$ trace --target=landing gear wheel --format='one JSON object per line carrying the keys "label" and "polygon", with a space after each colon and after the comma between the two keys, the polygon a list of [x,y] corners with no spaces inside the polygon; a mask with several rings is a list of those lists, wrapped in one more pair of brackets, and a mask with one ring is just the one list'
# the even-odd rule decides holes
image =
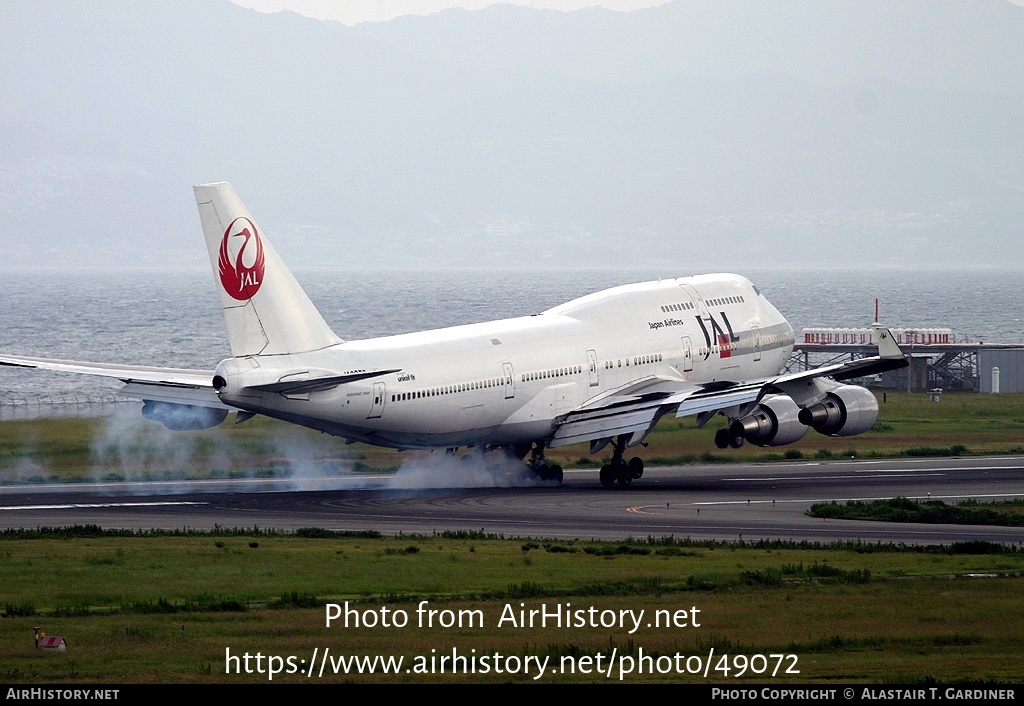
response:
{"label": "landing gear wheel", "polygon": [[627,465],[620,465],[617,470],[617,480],[620,486],[624,488],[629,486],[632,483],[633,477]]}
{"label": "landing gear wheel", "polygon": [[743,446],[744,442],[744,437],[736,435],[730,438],[729,444],[732,448],[737,449]]}
{"label": "landing gear wheel", "polygon": [[729,447],[732,438],[727,429],[720,429],[715,432],[714,442],[717,448],[721,449],[725,449]]}
{"label": "landing gear wheel", "polygon": [[603,466],[600,473],[600,479],[603,486],[609,488],[617,482],[622,487],[628,487],[632,482],[634,478],[640,478],[643,473],[643,461],[636,456],[627,463],[623,457],[627,442],[629,441],[630,435],[621,435],[615,438],[613,455],[610,463]]}
{"label": "landing gear wheel", "polygon": [[627,470],[632,479],[638,479],[643,476],[644,468],[643,460],[639,457],[632,457],[627,464]]}
{"label": "landing gear wheel", "polygon": [[563,469],[559,464],[543,465],[536,473],[538,478],[543,482],[553,482],[558,485],[561,485],[563,478]]}
{"label": "landing gear wheel", "polygon": [[530,458],[526,460],[526,464],[530,471],[540,480],[548,480],[548,466],[544,460],[544,451],[545,447],[542,442],[539,442],[529,450]]}

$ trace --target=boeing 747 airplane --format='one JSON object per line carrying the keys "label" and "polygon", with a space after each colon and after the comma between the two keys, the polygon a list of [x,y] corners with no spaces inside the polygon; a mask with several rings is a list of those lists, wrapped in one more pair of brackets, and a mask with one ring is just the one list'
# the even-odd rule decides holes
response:
{"label": "boeing 747 airplane", "polygon": [[641,458],[625,459],[627,449],[642,443],[661,417],[696,415],[698,427],[720,412],[729,423],[714,436],[719,448],[738,447],[746,441],[763,446],[785,445],[801,439],[809,427],[833,437],[860,434],[875,425],[879,407],[871,392],[846,380],[907,366],[907,359],[886,328],[875,326],[878,356],[797,373],[781,374],[795,341],[790,324],[749,280],[734,274],[709,274],[622,286],[590,294],[535,315],[365,340],[343,341],[328,326],[228,183],[213,183],[194,188],[233,356],[209,371],[103,364],[1,355],[0,364],[106,376],[124,381],[123,394],[144,400],[142,414],[175,430],[203,429],[222,423],[233,410],[239,423],[261,414],[356,441],[400,449],[500,449],[521,459],[542,479],[561,483],[562,468],[544,461],[544,449],[588,441],[592,455],[611,445],[611,461],[600,470],[601,484],[626,486],[644,474]]}

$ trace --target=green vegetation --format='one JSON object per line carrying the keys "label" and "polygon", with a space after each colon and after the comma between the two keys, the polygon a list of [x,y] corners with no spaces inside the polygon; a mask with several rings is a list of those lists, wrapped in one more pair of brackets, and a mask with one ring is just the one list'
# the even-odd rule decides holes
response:
{"label": "green vegetation", "polygon": [[[213,429],[194,432],[169,432],[158,423],[146,421],[128,409],[113,422],[100,418],[47,419],[0,422],[0,484],[100,480],[162,480],[347,474],[365,472],[392,472],[417,455],[358,444],[345,445],[338,439],[259,416],[242,424],[225,423]],[[889,393],[874,430],[856,437],[830,438],[811,432],[794,446],[768,449],[748,444],[737,450],[717,450],[713,444],[714,431],[725,423],[720,416],[698,430],[692,418],[664,418],[649,436],[649,449],[634,449],[650,465],[881,457],[1024,453],[1024,396],[1012,394],[992,395],[949,393],[938,403],[929,402],[926,394]],[[598,467],[608,459],[586,455],[584,446],[570,446],[548,451],[548,458],[564,466]]]}
{"label": "green vegetation", "polygon": [[902,522],[1016,526],[1024,526],[1024,500],[1018,499],[981,503],[971,499],[952,505],[939,500],[918,501],[899,497],[891,499],[866,502],[860,501],[817,503],[811,506],[808,514],[814,517]]}
{"label": "green vegetation", "polygon": [[[310,656],[314,648],[330,647],[333,654],[422,656],[453,650],[559,657],[603,654],[708,654],[796,653],[801,671],[784,681],[901,682],[967,680],[1017,682],[1021,679],[1024,579],[1024,551],[984,541],[949,547],[851,542],[828,544],[780,541],[734,543],[658,537],[611,543],[576,540],[544,541],[464,532],[431,535],[348,536],[312,529],[293,534],[269,531],[129,532],[82,527],[5,532],[0,538],[0,592],[6,604],[0,623],[0,681],[44,683],[185,682],[264,682],[265,674],[225,674],[225,652]],[[569,603],[580,609],[667,611],[666,615],[698,608],[700,627],[642,627],[633,633],[617,627],[544,628],[497,625],[504,609],[536,609]],[[483,626],[382,628],[325,626],[325,603],[347,603],[356,611],[404,610],[414,621],[422,600],[436,610],[481,612]],[[324,676],[323,682],[530,682],[528,675]],[[68,639],[67,653],[44,655],[32,648],[32,627]],[[702,680],[684,674],[628,676],[626,682]],[[543,681],[608,682],[602,675],[550,675]],[[277,675],[275,682],[307,681],[300,675]]]}

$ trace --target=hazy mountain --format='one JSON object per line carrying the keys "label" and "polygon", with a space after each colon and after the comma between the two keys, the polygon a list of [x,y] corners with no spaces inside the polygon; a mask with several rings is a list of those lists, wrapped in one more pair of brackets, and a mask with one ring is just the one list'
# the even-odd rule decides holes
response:
{"label": "hazy mountain", "polygon": [[1024,37],[1024,8],[1002,0],[782,2],[684,0],[628,14],[594,9],[568,13],[501,6],[346,27],[285,13],[262,15],[219,0],[103,1],[14,0],[0,5],[0,135],[0,261],[5,265],[204,264],[205,256],[190,188],[193,183],[230,179],[290,261],[323,264],[670,263],[682,272],[734,262],[1004,262],[1024,234],[1024,82],[1018,38]]}

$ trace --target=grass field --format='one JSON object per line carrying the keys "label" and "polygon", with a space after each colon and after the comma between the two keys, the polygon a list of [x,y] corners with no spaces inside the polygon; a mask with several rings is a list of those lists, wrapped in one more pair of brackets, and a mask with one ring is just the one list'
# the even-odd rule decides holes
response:
{"label": "grass field", "polygon": [[937,500],[917,501],[906,498],[892,498],[887,500],[867,501],[849,501],[844,504],[834,502],[813,504],[807,514],[814,517],[869,520],[892,522],[908,522],[942,524],[1024,526],[1024,499],[1016,498],[1011,500],[980,503],[972,499],[952,504]]}
{"label": "grass field", "polygon": [[[74,418],[0,422],[0,483],[97,480],[198,478],[306,473],[389,472],[423,452],[401,452],[358,444],[346,445],[339,439],[260,417],[238,425],[229,421],[213,429],[196,432],[170,432],[157,423],[144,420],[135,410],[124,410],[113,418]],[[875,429],[857,437],[829,438],[810,431],[804,439],[790,446],[767,449],[748,444],[738,450],[719,451],[713,444],[714,431],[724,425],[724,418],[718,417],[702,429],[695,428],[693,418],[664,418],[648,438],[649,447],[631,450],[651,464],[770,461],[782,459],[1024,453],[1024,395],[945,394],[939,403],[929,402],[926,394],[889,393]],[[591,458],[584,444],[550,450],[547,457],[565,466],[601,466],[609,452]]]}
{"label": "grass field", "polygon": [[[891,547],[748,546],[664,541],[605,544],[589,542],[546,543],[481,536],[310,538],[225,533],[221,535],[0,539],[0,591],[7,616],[0,620],[0,681],[45,683],[188,682],[266,682],[267,674],[225,674],[225,652],[310,657],[315,647],[339,655],[389,655],[411,660],[459,651],[463,653],[548,656],[552,665],[604,655],[710,655],[720,655],[794,654],[799,673],[777,676],[779,682],[1019,681],[1023,675],[1024,552],[969,554]],[[646,611],[640,628],[498,625],[503,612],[568,604],[578,609]],[[534,674],[421,674],[324,676],[322,681],[457,683],[532,682]],[[405,611],[411,621],[403,628],[325,626],[325,604],[349,602],[357,612]],[[423,600],[434,610],[482,617],[482,624],[418,627],[416,610]],[[45,656],[32,647],[32,627],[68,639],[68,652]],[[705,680],[685,673],[622,676],[625,683]],[[657,610],[685,612],[687,626],[648,625]],[[564,673],[544,675],[544,682],[608,682],[608,676]],[[736,668],[710,672],[712,681],[764,681],[752,672],[736,678]],[[297,674],[277,674],[274,682],[319,681]]]}

